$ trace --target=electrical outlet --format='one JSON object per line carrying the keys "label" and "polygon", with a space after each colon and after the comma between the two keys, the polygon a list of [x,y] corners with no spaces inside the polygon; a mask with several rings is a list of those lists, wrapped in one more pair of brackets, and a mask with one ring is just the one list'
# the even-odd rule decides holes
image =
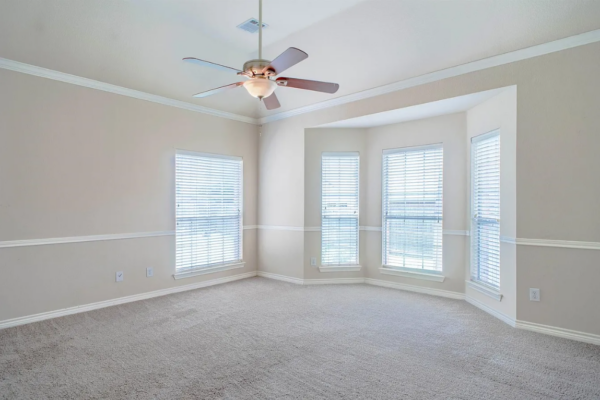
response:
{"label": "electrical outlet", "polygon": [[152,267],[148,267],[146,270],[146,276],[148,277],[152,277],[153,275],[153,269]]}
{"label": "electrical outlet", "polygon": [[536,288],[531,288],[530,287],[529,292],[530,301],[540,301],[540,289]]}
{"label": "electrical outlet", "polygon": [[316,257],[311,257],[311,266],[316,266],[317,264],[317,262]]}
{"label": "electrical outlet", "polygon": [[116,282],[122,282],[124,278],[124,274],[123,271],[119,271],[117,272],[116,273]]}

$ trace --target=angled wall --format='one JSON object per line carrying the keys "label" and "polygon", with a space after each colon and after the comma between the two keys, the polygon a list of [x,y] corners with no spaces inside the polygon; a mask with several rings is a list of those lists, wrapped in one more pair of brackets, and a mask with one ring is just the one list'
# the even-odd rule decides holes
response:
{"label": "angled wall", "polygon": [[[304,207],[304,225],[307,229],[304,233],[304,279],[358,278],[364,276],[364,271],[334,272],[321,273],[319,269],[321,257],[321,158],[323,152],[346,152],[355,151],[359,153],[360,161],[359,196],[359,226],[364,226],[368,212],[367,191],[367,144],[366,129],[333,129],[315,128],[306,130],[305,139]],[[359,261],[364,270],[367,264],[366,244],[365,237],[360,231],[359,240]],[[310,257],[316,257],[318,266],[310,266]]]}
{"label": "angled wall", "polygon": [[464,161],[465,157],[466,117],[465,112],[452,114],[368,129],[368,172],[367,201],[368,205],[367,225],[381,229],[382,219],[382,185],[382,150],[441,143],[443,147],[443,258],[443,268],[444,282],[429,281],[408,277],[386,275],[379,270],[382,265],[382,230],[366,230],[368,259],[365,277],[374,279],[462,294],[464,290],[463,270],[466,262],[465,251],[466,231],[464,209],[466,198],[466,173]]}
{"label": "angled wall", "polygon": [[[470,157],[471,139],[476,136],[496,130],[500,131],[500,233],[501,237],[500,250],[500,293],[502,297],[500,301],[481,292],[468,285],[465,292],[467,300],[492,311],[505,320],[516,320],[517,316],[517,267],[515,238],[517,233],[517,204],[516,181],[517,177],[516,162],[517,127],[517,87],[508,88],[498,95],[467,111],[466,115],[467,129],[467,137],[465,142],[466,152],[467,191],[469,196],[471,179],[470,172],[471,161]],[[467,201],[465,213],[467,229],[470,229],[470,201]],[[465,280],[470,281],[470,272],[467,266],[465,273]]]}

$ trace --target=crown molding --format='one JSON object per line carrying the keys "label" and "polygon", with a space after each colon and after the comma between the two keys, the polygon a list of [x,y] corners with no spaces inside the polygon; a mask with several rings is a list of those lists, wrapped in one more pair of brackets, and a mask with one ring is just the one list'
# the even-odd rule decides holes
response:
{"label": "crown molding", "polygon": [[267,116],[259,119],[259,124],[264,124],[328,108],[374,97],[401,90],[441,80],[473,72],[532,58],[600,41],[600,29],[581,34],[510,52],[437,71],[374,88],[299,108]]}
{"label": "crown molding", "polygon": [[232,120],[252,124],[259,124],[257,119],[214,109],[186,102],[160,96],[107,83],[37,66],[32,65],[4,58],[0,58],[0,68],[40,77],[72,84],[138,99],[178,108]]}
{"label": "crown molding", "polygon": [[452,67],[359,92],[257,119],[169,98],[90,79],[0,57],[0,69],[4,69],[63,82],[156,103],[173,107],[255,125],[261,125],[307,113],[370,98],[397,91],[469,73],[519,61],[600,41],[600,29],[507,53]]}

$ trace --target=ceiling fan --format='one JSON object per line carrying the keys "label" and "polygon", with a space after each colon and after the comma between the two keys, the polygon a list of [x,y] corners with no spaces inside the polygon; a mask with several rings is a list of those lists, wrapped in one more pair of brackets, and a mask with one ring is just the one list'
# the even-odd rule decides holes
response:
{"label": "ceiling fan", "polygon": [[245,87],[251,96],[263,101],[268,110],[279,108],[280,104],[274,92],[278,86],[302,89],[328,93],[336,93],[340,84],[284,77],[275,77],[294,65],[309,57],[306,53],[294,47],[289,48],[272,61],[262,59],[262,0],[259,0],[259,41],[258,58],[245,62],[242,70],[190,57],[182,59],[183,61],[200,65],[207,66],[230,72],[234,71],[241,76],[245,76],[249,80],[234,83],[196,94],[192,97],[202,98],[241,86]]}

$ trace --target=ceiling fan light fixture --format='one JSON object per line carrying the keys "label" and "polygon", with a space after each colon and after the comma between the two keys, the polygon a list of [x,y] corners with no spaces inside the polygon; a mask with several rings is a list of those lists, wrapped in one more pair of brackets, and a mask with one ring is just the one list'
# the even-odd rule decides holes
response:
{"label": "ceiling fan light fixture", "polygon": [[261,99],[269,97],[274,92],[278,85],[273,81],[267,78],[253,78],[243,83],[243,85],[251,96]]}
{"label": "ceiling fan light fixture", "polygon": [[250,80],[243,82],[237,82],[199,93],[193,97],[201,98],[232,89],[243,85],[250,95],[262,101],[267,110],[273,110],[282,106],[274,92],[277,86],[281,86],[334,94],[339,89],[339,85],[334,83],[283,77],[274,78],[289,68],[308,58],[308,54],[294,47],[289,48],[271,61],[262,58],[262,29],[267,26],[262,21],[262,0],[258,0],[259,4],[259,16],[258,21],[253,19],[247,22],[253,27],[257,25],[259,34],[258,41],[258,58],[250,60],[245,62],[242,70],[187,56],[184,61],[200,65],[209,66],[217,69],[231,72],[235,71],[238,76],[244,76]]}

